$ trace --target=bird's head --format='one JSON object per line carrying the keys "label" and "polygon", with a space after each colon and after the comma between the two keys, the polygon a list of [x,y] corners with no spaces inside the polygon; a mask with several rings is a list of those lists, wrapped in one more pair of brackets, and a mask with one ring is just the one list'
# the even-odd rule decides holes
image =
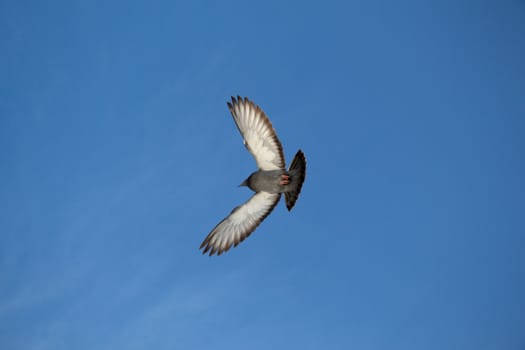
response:
{"label": "bird's head", "polygon": [[245,179],[239,186],[240,187],[246,186],[247,188],[248,184],[249,178]]}

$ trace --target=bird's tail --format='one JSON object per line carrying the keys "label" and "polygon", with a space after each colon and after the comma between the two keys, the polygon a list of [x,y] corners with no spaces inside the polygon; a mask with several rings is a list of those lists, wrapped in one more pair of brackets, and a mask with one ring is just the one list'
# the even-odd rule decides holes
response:
{"label": "bird's tail", "polygon": [[287,208],[289,211],[294,207],[295,203],[299,196],[306,174],[306,159],[304,154],[300,149],[296,154],[289,167],[288,172],[290,176],[290,183],[287,188],[284,194]]}

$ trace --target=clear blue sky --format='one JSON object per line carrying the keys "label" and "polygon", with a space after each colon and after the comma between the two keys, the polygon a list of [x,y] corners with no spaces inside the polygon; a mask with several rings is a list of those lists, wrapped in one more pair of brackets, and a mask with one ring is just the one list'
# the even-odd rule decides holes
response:
{"label": "clear blue sky", "polygon": [[[0,5],[0,349],[7,349],[329,349],[525,349],[525,3],[521,1],[371,1],[367,2],[195,1],[4,1]],[[215,224],[252,193],[236,186],[255,168],[225,104],[230,95],[249,96],[268,113],[281,139],[289,162],[299,147],[308,157],[308,173],[301,197],[290,214],[281,202],[272,215],[240,246],[219,257],[202,256],[197,247]]]}

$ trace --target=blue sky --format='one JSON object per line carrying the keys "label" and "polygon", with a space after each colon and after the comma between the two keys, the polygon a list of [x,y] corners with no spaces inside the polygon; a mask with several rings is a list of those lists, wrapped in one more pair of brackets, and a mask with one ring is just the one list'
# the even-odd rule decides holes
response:
{"label": "blue sky", "polygon": [[[5,349],[304,349],[521,349],[525,348],[525,43],[525,3],[521,1],[478,2],[376,1],[364,2],[116,1],[73,1],[53,2],[5,0],[0,3],[0,293],[0,348]],[[249,96],[267,112],[283,143],[288,162],[299,147],[308,158],[308,174],[300,199],[290,214],[282,202],[254,234],[236,248],[219,257],[202,256],[197,247],[217,222],[251,195],[248,189],[236,187],[256,166],[245,148],[225,104],[230,95]]]}

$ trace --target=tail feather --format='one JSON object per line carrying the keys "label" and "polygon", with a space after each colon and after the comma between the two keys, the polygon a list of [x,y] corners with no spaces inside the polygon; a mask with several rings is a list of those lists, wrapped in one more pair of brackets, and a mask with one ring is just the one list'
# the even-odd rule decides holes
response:
{"label": "tail feather", "polygon": [[285,198],[286,206],[289,211],[292,209],[299,196],[306,174],[306,159],[304,153],[299,149],[295,156],[290,165],[288,170],[291,180],[285,193],[284,192]]}

